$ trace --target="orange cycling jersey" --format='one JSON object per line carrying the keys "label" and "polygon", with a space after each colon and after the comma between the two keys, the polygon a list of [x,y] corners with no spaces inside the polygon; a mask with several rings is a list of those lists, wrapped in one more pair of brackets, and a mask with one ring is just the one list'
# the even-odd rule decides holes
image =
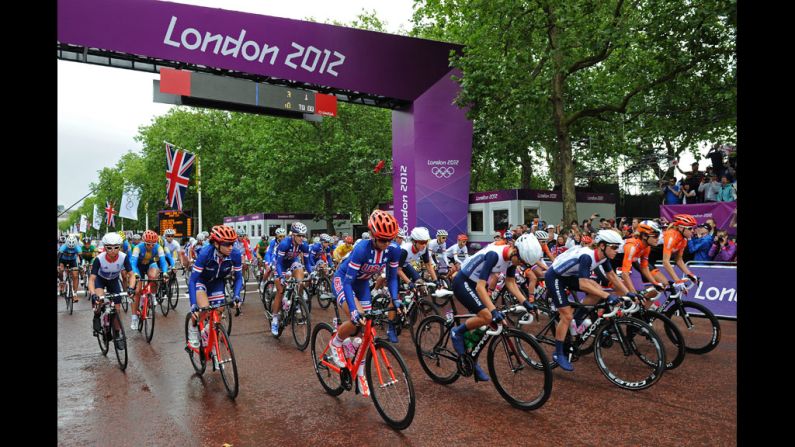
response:
{"label": "orange cycling jersey", "polygon": [[648,268],[649,262],[648,260],[651,248],[650,246],[643,247],[643,242],[637,238],[631,238],[626,240],[624,247],[624,256],[622,264],[622,272],[629,273],[631,270],[632,263],[639,260],[641,267]]}
{"label": "orange cycling jersey", "polygon": [[663,233],[663,239],[664,243],[663,250],[663,254],[667,254],[678,253],[683,254],[686,246],[687,242],[682,235],[677,229],[673,228],[668,230]]}

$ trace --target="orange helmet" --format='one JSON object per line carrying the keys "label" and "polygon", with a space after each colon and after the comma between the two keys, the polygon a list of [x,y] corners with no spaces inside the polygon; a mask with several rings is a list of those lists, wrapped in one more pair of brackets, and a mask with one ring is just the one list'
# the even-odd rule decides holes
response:
{"label": "orange helmet", "polygon": [[593,240],[590,236],[584,235],[581,238],[581,243],[586,245],[590,245],[593,241]]}
{"label": "orange helmet", "polygon": [[158,234],[151,230],[146,230],[143,235],[142,238],[145,242],[152,243],[156,243],[158,240]]}
{"label": "orange helmet", "polygon": [[686,214],[679,214],[672,216],[674,217],[673,224],[675,225],[687,227],[696,227],[697,223],[696,219],[692,215]]}
{"label": "orange helmet", "polygon": [[651,222],[649,223],[643,222],[638,225],[637,230],[640,234],[656,235],[660,235],[660,229],[655,223]]}
{"label": "orange helmet", "polygon": [[373,211],[368,220],[368,227],[373,238],[382,239],[393,239],[397,236],[399,229],[396,219],[390,214],[385,211],[376,209],[378,210]]}
{"label": "orange helmet", "polygon": [[464,242],[468,241],[468,238],[466,234],[459,234],[457,238],[458,241],[464,241]]}
{"label": "orange helmet", "polygon": [[217,225],[212,227],[210,234],[210,241],[223,242],[233,242],[237,240],[237,234],[235,230],[231,227],[224,225]]}
{"label": "orange helmet", "polygon": [[344,239],[344,243],[349,244],[353,244],[353,240],[352,236],[346,236]]}

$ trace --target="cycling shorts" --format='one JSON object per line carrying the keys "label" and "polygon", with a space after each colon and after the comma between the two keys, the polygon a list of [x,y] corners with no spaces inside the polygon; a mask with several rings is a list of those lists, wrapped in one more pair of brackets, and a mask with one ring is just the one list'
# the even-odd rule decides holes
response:
{"label": "cycling shorts", "polygon": [[552,297],[554,305],[559,308],[570,306],[570,298],[566,291],[566,287],[573,291],[579,291],[579,277],[573,276],[560,277],[555,274],[552,268],[548,269],[544,279],[547,289],[547,294]]}
{"label": "cycling shorts", "polygon": [[75,259],[69,260],[61,259],[59,262],[65,266],[65,268],[73,268],[77,267],[77,260]]}
{"label": "cycling shorts", "polygon": [[[371,296],[369,282],[368,280],[359,281],[357,280],[351,284],[354,294],[354,299],[359,301],[365,311],[370,310],[372,306],[371,301]],[[344,302],[347,304],[343,287],[343,278],[339,276],[335,276],[333,279],[333,292],[336,296],[337,304],[341,306]]]}
{"label": "cycling shorts", "polygon": [[[206,284],[196,281],[196,291],[202,291],[206,293],[209,301],[209,305],[212,306],[222,304],[225,302],[225,283],[223,279],[217,279]],[[190,299],[191,306],[196,305],[195,297]]]}
{"label": "cycling shorts", "polygon": [[[104,289],[106,294],[114,294],[122,292],[122,285],[119,278],[117,277],[113,279],[106,279],[100,276],[96,276],[94,284],[95,289]],[[119,304],[121,301],[121,297],[113,298],[114,303]]]}
{"label": "cycling shorts", "polygon": [[469,312],[476,314],[481,310],[486,308],[478,296],[476,290],[476,282],[473,282],[464,275],[459,274],[453,279],[452,289],[455,298],[464,305]]}
{"label": "cycling shorts", "polygon": [[402,267],[401,267],[404,273],[413,281],[415,281],[420,278],[420,276],[418,272],[408,263],[407,263]]}
{"label": "cycling shorts", "polygon": [[304,269],[304,265],[299,261],[297,260],[293,261],[287,260],[286,261],[282,263],[282,270],[283,272],[287,271],[291,272],[297,269]]}

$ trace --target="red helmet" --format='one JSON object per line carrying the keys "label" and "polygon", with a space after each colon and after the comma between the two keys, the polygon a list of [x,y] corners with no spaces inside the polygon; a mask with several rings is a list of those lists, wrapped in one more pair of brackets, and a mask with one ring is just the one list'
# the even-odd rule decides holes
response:
{"label": "red helmet", "polygon": [[468,241],[468,238],[466,234],[459,234],[457,238],[458,241],[464,241],[464,242]]}
{"label": "red helmet", "polygon": [[217,225],[212,228],[210,234],[210,241],[223,242],[233,242],[237,240],[237,234],[235,230],[231,227],[224,225]]}
{"label": "red helmet", "polygon": [[368,227],[373,238],[382,239],[393,239],[397,236],[399,229],[396,219],[390,214],[382,210],[374,210],[370,216],[368,222]]}
{"label": "red helmet", "polygon": [[581,238],[581,243],[585,244],[586,245],[590,245],[593,241],[593,240],[590,236],[584,235]]}
{"label": "red helmet", "polygon": [[672,216],[674,217],[673,224],[675,225],[687,227],[695,227],[697,224],[696,219],[692,215],[686,214],[679,214]]}
{"label": "red helmet", "polygon": [[141,238],[145,241],[143,242],[152,243],[156,243],[158,240],[158,234],[151,230],[146,230]]}
{"label": "red helmet", "polygon": [[344,243],[349,244],[353,244],[353,240],[352,236],[346,236],[344,239]]}

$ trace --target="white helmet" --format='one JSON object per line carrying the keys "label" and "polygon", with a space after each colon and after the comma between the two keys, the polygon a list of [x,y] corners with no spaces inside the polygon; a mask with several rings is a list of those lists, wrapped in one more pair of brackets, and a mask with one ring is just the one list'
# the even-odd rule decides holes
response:
{"label": "white helmet", "polygon": [[527,264],[530,265],[535,264],[542,256],[542,249],[538,240],[534,235],[525,233],[523,234],[515,241],[514,246],[518,249],[520,258]]}
{"label": "white helmet", "polygon": [[288,231],[284,228],[280,228],[282,227],[275,229],[275,235],[278,236],[286,236],[287,232]]}
{"label": "white helmet", "polygon": [[325,233],[324,233],[320,235],[320,240],[323,242],[333,243],[332,237]]}
{"label": "white helmet", "polygon": [[428,229],[424,227],[416,227],[411,231],[410,236],[413,241],[426,241],[430,240],[430,235]]}
{"label": "white helmet", "polygon": [[76,237],[72,235],[71,235],[66,238],[66,239],[65,243],[67,247],[68,248],[73,249],[78,245],[78,241]]}
{"label": "white helmet", "polygon": [[237,235],[240,237],[244,237],[247,234],[245,229],[241,228],[241,229],[237,231]]}
{"label": "white helmet", "polygon": [[447,231],[443,229],[438,229],[436,233],[436,237],[444,236],[448,236],[448,235]]}
{"label": "white helmet", "polygon": [[112,245],[120,245],[124,242],[120,235],[116,232],[110,232],[103,236],[102,240],[103,246]]}
{"label": "white helmet", "polygon": [[175,230],[173,228],[169,228],[164,231],[164,236],[172,236],[175,234]]}
{"label": "white helmet", "polygon": [[141,234],[136,233],[132,235],[131,238],[132,241],[140,241],[141,239]]}
{"label": "white helmet", "polygon": [[196,241],[198,242],[202,242],[204,241],[206,236],[205,235],[203,231],[196,236]]}
{"label": "white helmet", "polygon": [[540,231],[536,231],[535,234],[536,238],[540,240],[547,240],[549,236],[547,232],[542,230],[538,230]]}
{"label": "white helmet", "polygon": [[192,245],[196,243],[198,241],[194,238],[192,237],[189,239],[189,243]]}
{"label": "white helmet", "polygon": [[204,237],[205,239],[209,237],[209,232],[205,231],[203,231],[199,234],[203,235],[203,239]]}
{"label": "white helmet", "polygon": [[604,242],[608,244],[620,244],[623,242],[623,238],[616,232],[611,230],[600,230],[597,234],[596,239],[595,237],[594,242],[598,243],[600,242]]}
{"label": "white helmet", "polygon": [[291,224],[291,232],[295,235],[301,236],[305,236],[307,232],[307,228],[306,225],[300,222],[295,222]]}
{"label": "white helmet", "polygon": [[369,240],[370,239],[370,235],[369,232],[363,232],[361,238],[361,239],[365,240]]}
{"label": "white helmet", "polygon": [[398,238],[404,239],[404,240],[408,238],[406,232],[403,228],[400,228],[397,235]]}

